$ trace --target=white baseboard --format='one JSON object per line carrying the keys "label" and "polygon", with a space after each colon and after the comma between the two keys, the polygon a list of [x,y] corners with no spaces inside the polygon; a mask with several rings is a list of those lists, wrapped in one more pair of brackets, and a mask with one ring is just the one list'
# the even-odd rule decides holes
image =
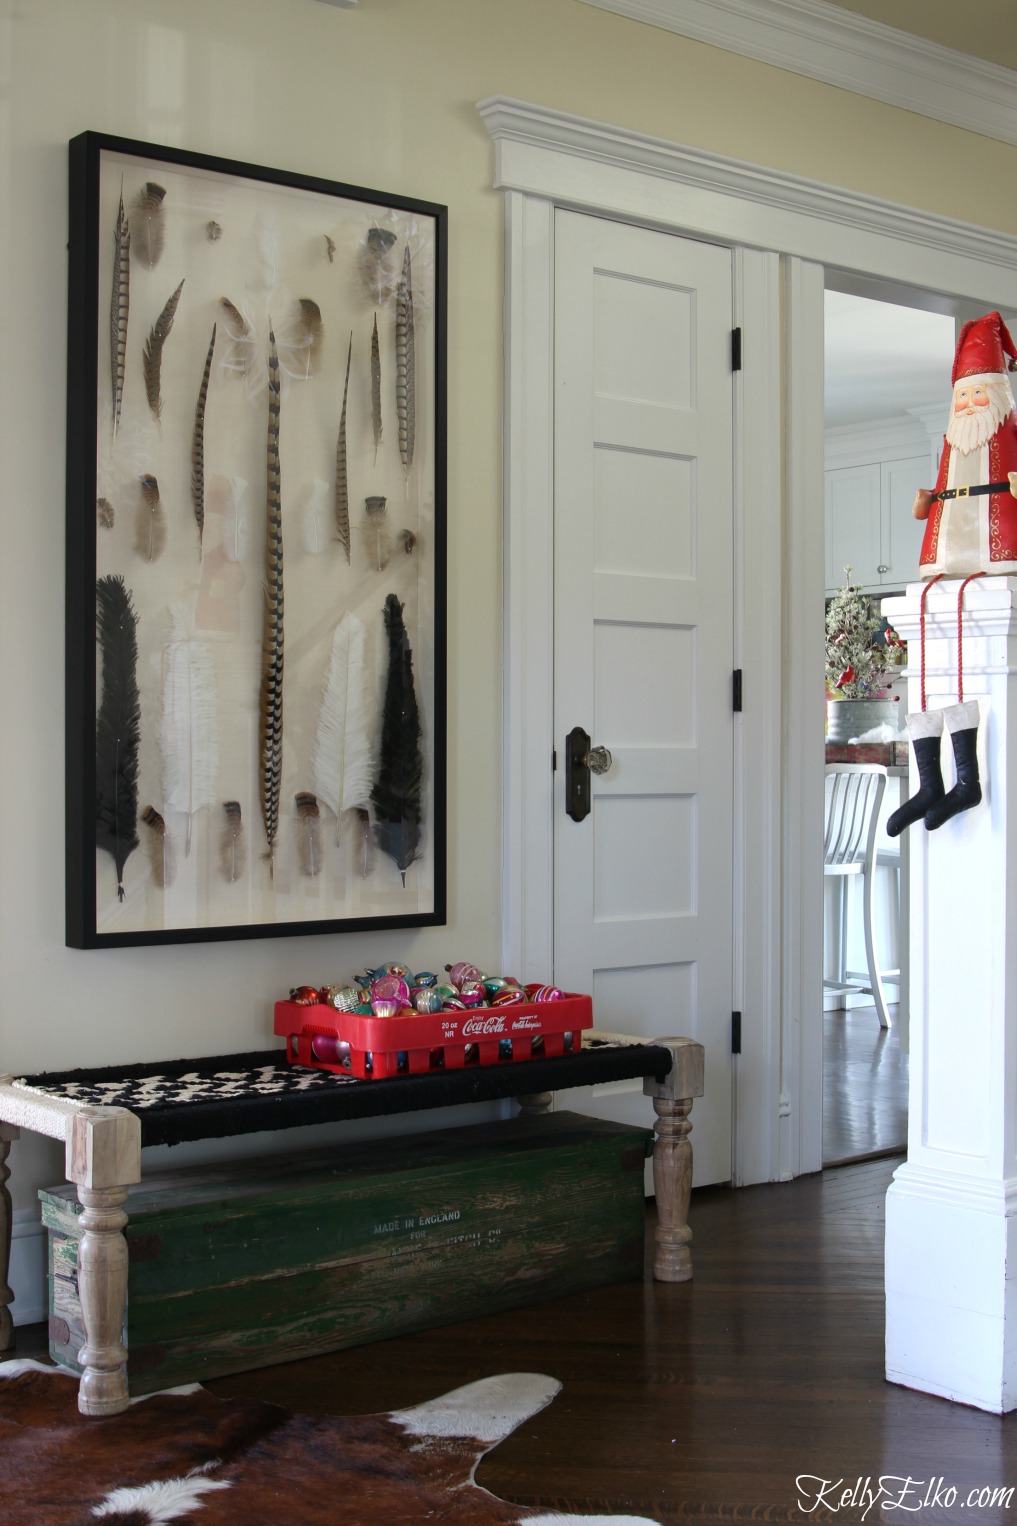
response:
{"label": "white baseboard", "polygon": [[22,1209],[13,1213],[11,1257],[9,1282],[14,1294],[11,1312],[15,1326],[37,1323],[48,1319],[47,1269],[47,1251],[46,1234],[36,1210]]}

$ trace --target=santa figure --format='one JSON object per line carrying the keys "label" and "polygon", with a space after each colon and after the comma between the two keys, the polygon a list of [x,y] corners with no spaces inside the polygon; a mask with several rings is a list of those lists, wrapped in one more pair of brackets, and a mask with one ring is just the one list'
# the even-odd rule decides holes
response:
{"label": "santa figure", "polygon": [[[1017,349],[998,311],[964,324],[959,337],[952,374],[953,398],[935,490],[918,490],[913,507],[914,518],[927,521],[920,558],[920,575],[928,579],[1017,574],[1017,415],[1007,369],[1017,369]],[[976,756],[978,703],[962,702],[941,710],[923,710],[907,717],[918,765],[920,788],[889,820],[887,830],[892,837],[921,817],[931,830],[982,800]],[[940,773],[940,743],[944,728],[952,737],[958,781],[947,793]]]}
{"label": "santa figure", "polygon": [[1007,369],[1017,369],[1017,349],[998,311],[963,325],[954,359],[952,404],[935,491],[918,491],[912,512],[917,519],[928,520],[920,557],[920,576],[966,577],[974,573],[1017,574],[1017,416]]}

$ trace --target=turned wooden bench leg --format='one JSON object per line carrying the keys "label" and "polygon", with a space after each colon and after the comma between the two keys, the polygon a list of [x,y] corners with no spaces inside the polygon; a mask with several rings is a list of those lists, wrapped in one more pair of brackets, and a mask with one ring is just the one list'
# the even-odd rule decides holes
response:
{"label": "turned wooden bench leg", "polygon": [[12,1141],[18,1137],[19,1131],[15,1126],[0,1123],[0,1357],[13,1352],[15,1348],[13,1324],[9,1306],[13,1299],[13,1293],[9,1283],[12,1234],[12,1202],[7,1185],[10,1173],[6,1163]]}
{"label": "turned wooden bench leg", "polygon": [[651,1077],[644,1079],[644,1093],[652,1098],[656,1117],[652,1165],[657,1217],[653,1274],[656,1280],[679,1282],[691,1279],[693,1274],[690,1245],[692,1238],[688,1217],[692,1180],[692,1147],[688,1137],[692,1126],[689,1120],[693,1099],[703,1095],[705,1053],[702,1044],[686,1039],[663,1039],[656,1041],[671,1050],[673,1062],[669,1075],[659,1082]]}
{"label": "turned wooden bench leg", "polygon": [[83,1233],[78,1252],[78,1288],[86,1339],[78,1358],[84,1369],[79,1385],[78,1406],[80,1413],[91,1416],[115,1415],[128,1406],[127,1351],[123,1342],[128,1276],[128,1250],[123,1232],[128,1217],[122,1206],[127,1196],[127,1185],[140,1180],[140,1123],[136,1116],[118,1108],[76,1115],[67,1150],[67,1176],[76,1183],[83,1210],[78,1220]]}

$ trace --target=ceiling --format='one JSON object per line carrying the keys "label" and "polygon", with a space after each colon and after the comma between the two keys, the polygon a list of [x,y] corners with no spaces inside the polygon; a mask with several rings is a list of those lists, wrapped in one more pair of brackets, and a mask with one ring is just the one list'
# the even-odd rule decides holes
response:
{"label": "ceiling", "polygon": [[980,0],[974,5],[957,4],[957,0],[838,0],[839,8],[921,38],[1012,70],[1017,70],[1017,29],[1014,0]]}
{"label": "ceiling", "polygon": [[907,410],[942,404],[944,429],[949,404],[956,329],[953,317],[828,290],[825,297],[825,419],[827,428],[857,425],[907,416]]}

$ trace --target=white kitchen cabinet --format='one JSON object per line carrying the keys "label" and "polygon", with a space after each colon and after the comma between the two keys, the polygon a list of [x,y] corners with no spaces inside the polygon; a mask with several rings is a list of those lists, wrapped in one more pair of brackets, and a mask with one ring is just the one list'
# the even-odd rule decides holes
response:
{"label": "white kitchen cabinet", "polygon": [[845,567],[851,567],[850,581],[862,591],[879,595],[917,580],[924,523],[912,519],[912,505],[917,488],[933,486],[934,473],[928,449],[920,454],[828,468],[825,477],[826,595],[833,595],[845,582]]}

